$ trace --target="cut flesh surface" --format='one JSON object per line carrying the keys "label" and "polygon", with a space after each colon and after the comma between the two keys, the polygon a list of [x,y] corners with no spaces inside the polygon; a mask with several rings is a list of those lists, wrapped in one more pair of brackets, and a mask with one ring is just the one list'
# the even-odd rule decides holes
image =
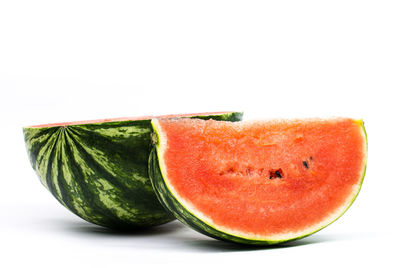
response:
{"label": "cut flesh surface", "polygon": [[[224,234],[249,240],[280,242],[305,236],[321,229],[340,217],[354,200],[360,189],[365,171],[367,151],[365,133],[362,121],[344,118],[329,119],[283,120],[268,121],[232,122],[203,121],[194,119],[155,119],[151,122],[158,136],[157,152],[159,165],[163,180],[169,192],[187,212],[211,228],[210,235],[229,240]],[[179,208],[174,212],[179,215]]]}
{"label": "cut flesh surface", "polygon": [[148,120],[155,118],[166,118],[189,117],[196,117],[207,116],[218,115],[240,113],[227,111],[228,112],[208,112],[202,113],[180,114],[163,115],[155,116],[151,116],[129,117],[123,117],[115,118],[101,119],[87,120],[79,121],[63,122],[46,124],[36,125],[25,127],[28,128],[40,128],[65,126],[74,125],[97,124],[109,122],[133,121]]}
{"label": "cut flesh surface", "polygon": [[[159,225],[173,220],[176,218],[160,204],[154,191],[148,173],[148,161],[152,146],[152,132],[151,117],[134,118],[122,118],[69,122],[40,125],[23,128],[25,143],[30,162],[41,182],[61,204],[75,214],[89,222],[114,229],[134,229]],[[207,119],[236,121],[241,119],[243,113],[237,112],[218,112],[208,113],[158,116],[162,118],[187,117]]]}

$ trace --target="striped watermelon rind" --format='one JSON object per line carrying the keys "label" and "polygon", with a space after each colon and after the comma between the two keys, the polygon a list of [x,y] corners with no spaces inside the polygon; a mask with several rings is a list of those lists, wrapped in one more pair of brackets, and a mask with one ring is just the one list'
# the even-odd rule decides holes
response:
{"label": "striped watermelon rind", "polygon": [[[61,204],[80,217],[89,222],[102,226],[117,229],[129,229],[159,225],[171,221],[176,218],[162,206],[158,201],[148,175],[148,160],[151,149],[151,119],[143,120],[128,120],[54,126],[24,127],[23,132],[29,159],[41,182]],[[192,117],[204,119],[235,121],[241,120],[242,113],[236,112],[226,112]]]}
{"label": "striped watermelon rind", "polygon": [[328,223],[303,235],[292,237],[288,239],[278,240],[261,240],[248,238],[230,234],[220,230],[215,226],[202,220],[180,203],[171,191],[165,181],[161,168],[162,164],[159,158],[159,153],[161,150],[160,134],[158,129],[156,119],[152,123],[155,138],[153,144],[153,149],[150,154],[149,161],[149,174],[154,188],[158,198],[163,205],[165,207],[180,221],[187,226],[201,233],[216,239],[237,243],[258,246],[264,246],[278,244],[297,240],[313,234],[330,225],[342,216],[350,207],[354,202],[360,191],[365,176],[367,163],[366,162],[368,144],[366,130],[362,120],[354,120],[360,127],[365,137],[365,158],[364,167],[362,172],[358,190],[347,205],[337,216]]}

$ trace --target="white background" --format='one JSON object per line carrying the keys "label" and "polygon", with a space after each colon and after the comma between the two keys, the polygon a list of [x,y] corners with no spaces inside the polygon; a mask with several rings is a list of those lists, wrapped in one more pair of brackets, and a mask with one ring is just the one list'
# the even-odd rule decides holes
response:
{"label": "white background", "polygon": [[[0,151],[0,256],[0,267],[101,267],[202,266],[216,264],[230,266],[329,267],[362,266],[399,267],[400,179],[396,168],[400,166],[399,151],[399,98],[396,93],[400,90],[400,6],[399,1],[307,1],[189,1],[84,1],[35,1],[1,0],[0,5]],[[327,228],[312,236],[284,246],[262,249],[245,248],[205,237],[175,222],[141,233],[118,234],[86,223],[62,207],[42,186],[31,168],[25,151],[21,127],[26,125],[61,121],[221,110],[245,110],[245,119],[258,118],[347,116],[364,119],[369,139],[368,167],[363,187],[357,200],[343,217]]]}

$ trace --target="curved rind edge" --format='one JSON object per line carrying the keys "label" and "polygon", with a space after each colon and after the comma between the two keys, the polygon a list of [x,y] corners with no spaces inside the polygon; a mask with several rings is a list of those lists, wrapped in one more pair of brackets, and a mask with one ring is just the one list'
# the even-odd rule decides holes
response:
{"label": "curved rind edge", "polygon": [[[180,203],[172,193],[166,183],[160,167],[161,166],[160,161],[158,156],[160,147],[160,143],[155,144],[149,158],[149,175],[157,196],[159,200],[165,208],[172,212],[175,217],[184,224],[203,234],[220,240],[237,243],[258,246],[265,246],[289,242],[309,236],[325,228],[337,220],[351,207],[359,193],[365,176],[367,163],[367,149],[368,147],[367,136],[363,120],[354,120],[361,128],[365,137],[365,157],[364,166],[358,189],[349,203],[340,214],[327,224],[309,233],[283,240],[262,240],[250,239],[229,234],[221,231],[211,226],[197,217]],[[153,131],[157,134],[158,142],[160,139],[160,131],[157,125],[157,120],[152,120]]]}
{"label": "curved rind edge", "polygon": [[[86,221],[105,227],[115,229],[133,229],[150,227],[166,223],[175,220],[174,216],[159,203],[148,175],[148,158],[152,147],[150,134],[152,130],[150,119],[144,120],[129,120],[82,124],[73,124],[66,126],[32,127],[22,127],[26,150],[29,158],[30,164],[44,186],[56,199],[60,203],[70,211]],[[229,112],[195,116],[195,118],[238,121],[242,118],[242,112]],[[124,164],[118,163],[118,159],[113,162],[113,168],[104,168],[97,160],[101,159],[112,160],[116,157],[123,157]],[[114,167],[115,163],[122,166],[130,163],[128,169],[115,172]],[[102,142],[107,142],[110,149],[105,151],[95,147]],[[96,164],[96,169],[101,171],[105,174],[91,174],[91,164]],[[125,152],[117,150],[116,146]],[[136,169],[139,165],[140,172]],[[133,180],[133,185],[128,181]],[[139,157],[140,163],[136,162]]]}
{"label": "curved rind edge", "polygon": [[[134,122],[124,122],[119,126],[119,122],[105,123],[98,125],[85,125],[62,127],[38,128],[23,128],[26,149],[32,167],[42,183],[57,200],[61,204],[73,213],[86,221],[105,227],[116,229],[134,229],[160,225],[171,221],[175,219],[172,214],[164,209],[157,199],[148,176],[147,163],[150,146],[150,139],[146,137],[146,132],[151,133],[150,121],[145,122],[141,121],[139,125]],[[127,129],[131,132],[141,136],[136,139],[137,144],[132,144],[130,137],[115,138],[102,136],[102,131],[119,131],[121,126],[121,133]],[[96,142],[109,143],[101,148],[96,147]],[[128,167],[124,165],[138,159],[141,161]],[[118,157],[124,162],[118,163]],[[138,167],[143,163],[143,168]]]}

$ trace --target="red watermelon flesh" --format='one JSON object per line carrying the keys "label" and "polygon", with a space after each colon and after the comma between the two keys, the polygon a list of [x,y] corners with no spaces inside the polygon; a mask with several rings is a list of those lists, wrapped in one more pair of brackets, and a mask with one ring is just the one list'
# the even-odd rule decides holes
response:
{"label": "red watermelon flesh", "polygon": [[266,121],[230,122],[204,121],[193,119],[181,119],[177,120],[165,119],[153,120],[153,125],[160,141],[157,150],[164,181],[173,196],[192,214],[216,230],[247,239],[272,240],[285,240],[306,235],[324,227],[342,215],[354,200],[360,189],[365,170],[367,150],[366,143],[366,136],[362,121],[344,118],[329,119],[283,120]]}
{"label": "red watermelon flesh", "polygon": [[226,111],[221,112],[205,112],[201,113],[179,114],[173,114],[165,115],[151,116],[129,117],[110,118],[106,119],[83,120],[81,121],[62,122],[56,123],[44,124],[29,126],[26,128],[39,128],[52,127],[65,126],[74,125],[93,124],[97,124],[109,122],[129,121],[150,120],[156,118],[167,118],[190,117],[199,117],[204,116],[221,115],[226,114],[237,113],[238,112]]}

